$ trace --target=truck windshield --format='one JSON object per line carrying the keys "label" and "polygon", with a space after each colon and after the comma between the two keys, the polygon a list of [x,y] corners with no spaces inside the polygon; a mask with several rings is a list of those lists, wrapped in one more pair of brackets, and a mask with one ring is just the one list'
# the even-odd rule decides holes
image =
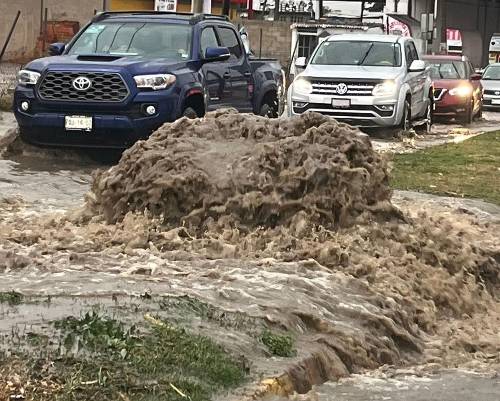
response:
{"label": "truck windshield", "polygon": [[401,66],[401,54],[400,45],[396,43],[368,41],[326,41],[321,44],[311,60],[311,64],[328,65],[352,65],[397,67]]}
{"label": "truck windshield", "polygon": [[466,67],[464,62],[460,61],[434,61],[428,62],[430,69],[430,74],[432,79],[466,79]]}
{"label": "truck windshield", "polygon": [[500,80],[500,66],[488,66],[484,72],[482,79],[485,80]]}
{"label": "truck windshield", "polygon": [[185,60],[190,58],[192,27],[187,25],[158,23],[128,22],[104,22],[90,25],[76,41],[67,53],[71,55],[87,55],[100,54],[122,56],[141,56],[149,59],[158,58],[164,58],[176,60]]}

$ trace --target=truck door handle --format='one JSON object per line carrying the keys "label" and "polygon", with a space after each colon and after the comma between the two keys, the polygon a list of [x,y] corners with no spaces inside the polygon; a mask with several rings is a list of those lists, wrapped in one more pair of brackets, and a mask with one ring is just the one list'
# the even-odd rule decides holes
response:
{"label": "truck door handle", "polygon": [[223,74],[223,78],[226,79],[230,78],[231,76],[230,72],[226,72]]}
{"label": "truck door handle", "polygon": [[252,76],[252,73],[248,71],[244,73],[244,76],[248,78]]}

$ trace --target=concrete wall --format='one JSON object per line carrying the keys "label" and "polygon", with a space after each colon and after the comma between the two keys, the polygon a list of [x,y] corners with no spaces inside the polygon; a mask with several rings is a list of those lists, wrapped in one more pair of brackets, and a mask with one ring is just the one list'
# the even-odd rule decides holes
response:
{"label": "concrete wall", "polygon": [[260,33],[262,30],[262,57],[270,57],[279,59],[283,67],[286,67],[290,59],[292,37],[292,33],[289,22],[280,22],[256,20],[240,20],[238,21],[234,21],[235,24],[245,27],[249,35],[250,45],[256,56],[259,56]]}
{"label": "concrete wall", "polygon": [[[22,61],[30,59],[36,55],[35,51],[37,40],[40,34],[40,16],[41,0],[18,0],[12,1],[4,0],[0,0],[0,49],[5,41],[18,9],[22,12],[11,40],[8,46],[4,60],[18,60]],[[103,5],[103,0],[44,0],[45,7],[48,8],[48,20],[65,21],[79,21],[81,26],[87,22],[94,14],[94,10],[101,10]]]}

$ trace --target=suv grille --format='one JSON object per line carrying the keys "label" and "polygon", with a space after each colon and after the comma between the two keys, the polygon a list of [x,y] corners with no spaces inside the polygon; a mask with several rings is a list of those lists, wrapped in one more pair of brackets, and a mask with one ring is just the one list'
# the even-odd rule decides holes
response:
{"label": "suv grille", "polygon": [[[373,90],[375,86],[378,82],[357,82],[339,81],[313,80],[312,85],[313,89],[312,94],[337,95],[364,96],[371,96]],[[347,92],[343,93],[338,93],[337,87],[342,84],[345,84],[347,87]]]}
{"label": "suv grille", "polygon": [[487,95],[500,96],[500,90],[489,90],[485,89],[483,93]]}
{"label": "suv grille", "polygon": [[[64,101],[114,102],[122,102],[128,97],[129,91],[127,86],[120,75],[116,73],[105,73],[93,72],[89,73],[67,72],[48,72],[43,78],[39,86],[38,92],[41,98],[45,100]],[[73,85],[73,81],[79,77],[84,77],[90,80],[91,86],[86,90],[77,90]]]}

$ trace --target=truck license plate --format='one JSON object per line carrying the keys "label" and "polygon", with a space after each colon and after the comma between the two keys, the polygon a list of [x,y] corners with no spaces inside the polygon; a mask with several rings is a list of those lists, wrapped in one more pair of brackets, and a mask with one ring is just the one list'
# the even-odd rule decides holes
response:
{"label": "truck license plate", "polygon": [[350,99],[332,99],[332,107],[337,108],[349,108],[351,104],[350,101]]}
{"label": "truck license plate", "polygon": [[80,116],[65,116],[65,129],[70,131],[73,130],[77,130],[90,131],[92,130],[93,122],[92,117]]}

